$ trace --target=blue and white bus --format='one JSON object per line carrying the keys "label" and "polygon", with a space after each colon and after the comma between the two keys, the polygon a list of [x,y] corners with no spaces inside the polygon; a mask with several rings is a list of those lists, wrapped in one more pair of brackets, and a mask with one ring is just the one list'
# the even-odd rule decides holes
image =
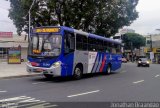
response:
{"label": "blue and white bus", "polygon": [[51,78],[57,76],[65,77],[66,76],[72,76],[76,79],[80,79],[81,78],[83,74],[94,73],[102,72],[103,73],[108,73],[115,72],[115,70],[120,69],[121,65],[121,43],[108,38],[85,32],[71,28],[62,26],[50,26],[48,27],[43,27],[35,28],[31,34],[31,40],[29,43],[28,54],[27,71],[33,73],[41,73],[47,78]]}

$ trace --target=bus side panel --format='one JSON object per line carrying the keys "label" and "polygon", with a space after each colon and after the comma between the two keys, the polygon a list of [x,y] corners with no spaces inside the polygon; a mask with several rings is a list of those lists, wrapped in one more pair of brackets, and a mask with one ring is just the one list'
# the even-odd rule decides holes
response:
{"label": "bus side panel", "polygon": [[104,72],[106,72],[106,70],[108,66],[108,65],[111,61],[108,59],[110,58],[109,54],[107,54],[103,52],[93,52],[91,53],[95,55],[91,55],[93,56],[93,59],[91,63],[89,58],[89,61],[88,66],[89,64],[88,69],[88,73]]}
{"label": "bus side panel", "polygon": [[92,69],[91,73],[96,73],[97,68],[99,63],[100,57],[100,53],[97,52],[97,55]]}
{"label": "bus side panel", "polygon": [[122,60],[121,62],[122,55],[118,54],[117,55],[117,59],[116,57],[117,61],[117,67],[118,69],[121,68]]}
{"label": "bus side panel", "polygon": [[106,68],[107,58],[107,54],[103,52],[102,55],[102,62],[99,69],[99,72],[106,72]]}
{"label": "bus side panel", "polygon": [[113,54],[112,57],[112,70],[115,71],[121,67],[121,62],[120,58],[121,56],[117,54]]}
{"label": "bus side panel", "polygon": [[74,70],[77,64],[79,64],[79,63],[83,65],[83,73],[89,73],[87,72],[88,70],[88,51],[82,51],[76,50],[74,56],[74,68],[72,73],[74,73]]}
{"label": "bus side panel", "polygon": [[100,67],[102,63],[103,56],[101,52],[99,52],[99,56],[100,56],[99,60],[97,64],[98,64],[95,72],[100,72]]}
{"label": "bus side panel", "polygon": [[96,68],[96,63],[99,58],[98,57],[98,53],[96,52],[89,52],[88,55],[88,73],[90,73],[94,72],[95,68],[96,70],[95,66]]}
{"label": "bus side panel", "polygon": [[111,64],[112,64],[111,70],[114,71],[116,70],[116,58],[115,54],[111,54],[112,56]]}
{"label": "bus side panel", "polygon": [[104,64],[103,72],[106,72],[107,68],[108,68],[108,64],[111,63],[110,57],[111,57],[109,53],[105,53],[104,55],[104,59],[106,59],[106,60]]}

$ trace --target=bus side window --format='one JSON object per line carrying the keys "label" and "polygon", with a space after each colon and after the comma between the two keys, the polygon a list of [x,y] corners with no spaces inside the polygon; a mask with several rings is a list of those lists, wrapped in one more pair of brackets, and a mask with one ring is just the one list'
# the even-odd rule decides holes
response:
{"label": "bus side window", "polygon": [[112,43],[108,42],[105,42],[105,46],[108,53],[112,53]]}
{"label": "bus side window", "polygon": [[88,49],[88,40],[86,36],[85,35],[77,34],[76,35],[76,45],[77,49],[76,47],[77,50],[82,50],[87,51]]}
{"label": "bus side window", "polygon": [[97,42],[98,41],[94,38],[89,37],[88,40],[88,50],[91,51],[97,51],[98,48],[96,47],[98,47]]}
{"label": "bus side window", "polygon": [[75,48],[75,38],[74,34],[67,31],[65,31],[64,44],[64,53],[66,54],[70,54],[68,53],[74,52]]}
{"label": "bus side window", "polygon": [[116,54],[116,44],[112,44],[112,48],[111,46],[112,50],[112,54]]}
{"label": "bus side window", "polygon": [[116,50],[117,54],[121,54],[121,45],[117,45],[117,46]]}

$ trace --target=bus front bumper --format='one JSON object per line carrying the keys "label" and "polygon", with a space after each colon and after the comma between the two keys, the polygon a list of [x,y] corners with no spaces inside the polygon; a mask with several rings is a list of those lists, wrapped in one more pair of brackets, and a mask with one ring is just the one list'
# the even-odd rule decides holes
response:
{"label": "bus front bumper", "polygon": [[52,75],[58,77],[56,76],[61,76],[61,66],[57,67],[51,66],[50,68],[36,67],[33,66],[28,63],[26,63],[27,67],[27,72],[31,73],[35,73],[46,74]]}

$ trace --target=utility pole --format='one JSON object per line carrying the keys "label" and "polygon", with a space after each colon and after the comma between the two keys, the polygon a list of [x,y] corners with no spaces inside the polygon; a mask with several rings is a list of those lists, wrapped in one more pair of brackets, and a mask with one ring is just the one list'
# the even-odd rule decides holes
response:
{"label": "utility pole", "polygon": [[150,35],[150,50],[152,53],[152,35]]}
{"label": "utility pole", "polygon": [[154,56],[153,50],[151,49],[153,49],[152,44],[152,35],[150,33],[149,37],[150,35],[150,56],[151,62],[153,62]]}
{"label": "utility pole", "polygon": [[28,12],[29,18],[29,34],[28,32],[29,38],[28,36],[30,42],[31,38],[30,34],[31,30],[31,10],[34,4],[34,2],[37,0],[33,0],[33,1]]}
{"label": "utility pole", "polygon": [[133,63],[133,44],[134,43],[130,42],[131,52],[131,60]]}

